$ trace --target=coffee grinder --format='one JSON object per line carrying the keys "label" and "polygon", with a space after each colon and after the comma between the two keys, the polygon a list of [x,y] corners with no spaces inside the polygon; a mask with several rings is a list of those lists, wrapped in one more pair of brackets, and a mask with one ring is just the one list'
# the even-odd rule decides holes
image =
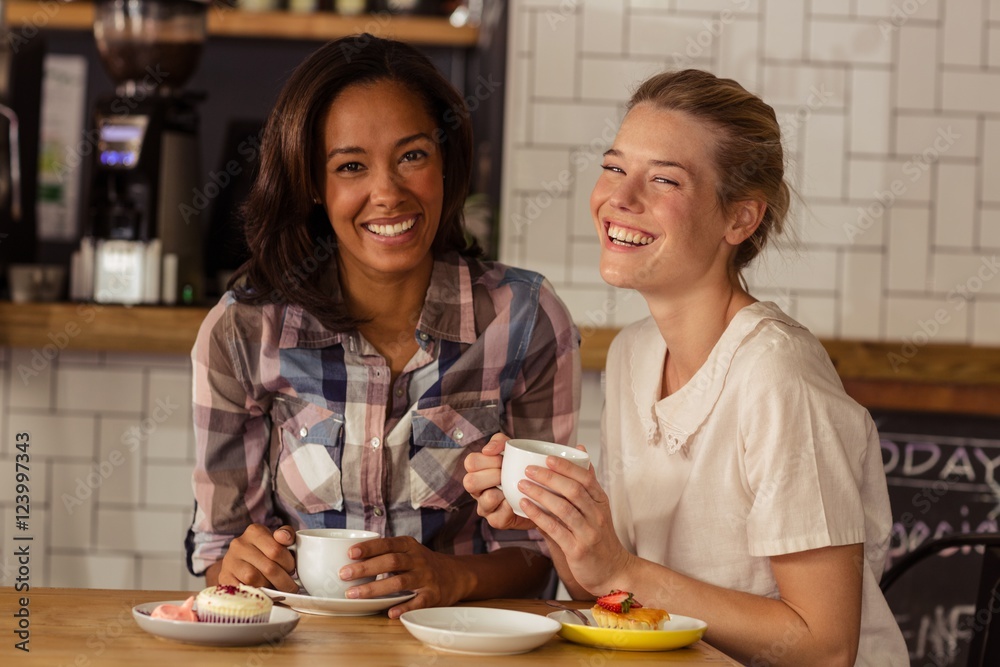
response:
{"label": "coffee grinder", "polygon": [[91,135],[96,144],[92,159],[89,195],[89,230],[73,263],[74,297],[123,304],[193,303],[202,297],[202,223],[200,211],[191,201],[199,185],[200,165],[196,103],[204,96],[180,90],[197,66],[206,33],[207,3],[197,0],[95,0],[94,35],[103,64],[117,86],[114,95],[98,100],[94,111]]}

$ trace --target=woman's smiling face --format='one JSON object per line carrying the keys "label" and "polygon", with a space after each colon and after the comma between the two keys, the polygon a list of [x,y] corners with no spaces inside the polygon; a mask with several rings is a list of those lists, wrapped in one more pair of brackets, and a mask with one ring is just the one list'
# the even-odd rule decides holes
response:
{"label": "woman's smiling face", "polygon": [[439,227],[443,201],[443,158],[440,146],[433,139],[437,127],[419,96],[397,82],[385,80],[367,84],[357,84],[344,89],[331,105],[324,122],[325,183],[323,201],[337,238],[341,271],[360,271],[373,278],[403,276],[433,261],[430,250]]}
{"label": "woman's smiling face", "polygon": [[719,180],[713,161],[713,128],[682,112],[664,110],[642,102],[627,113],[611,149],[604,154],[601,174],[591,194],[591,211],[602,246],[600,268],[603,279],[613,286],[635,289],[646,295],[684,292],[704,281],[725,277],[733,246],[726,241],[727,220],[718,203],[716,188]]}

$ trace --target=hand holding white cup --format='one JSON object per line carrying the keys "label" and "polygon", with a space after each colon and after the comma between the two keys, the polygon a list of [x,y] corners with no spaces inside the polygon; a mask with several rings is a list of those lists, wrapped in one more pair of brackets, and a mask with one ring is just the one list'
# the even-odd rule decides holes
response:
{"label": "hand holding white cup", "polygon": [[355,545],[380,536],[377,532],[346,529],[304,529],[296,532],[296,568],[299,581],[310,596],[342,599],[350,587],[374,581],[374,576],[346,581],[340,578],[339,571],[344,566],[357,561],[348,557],[348,550]]}
{"label": "hand holding white cup", "polygon": [[516,515],[527,518],[526,514],[520,509],[520,501],[526,497],[518,488],[518,484],[522,479],[526,479],[525,470],[527,466],[533,465],[545,468],[547,456],[553,456],[567,460],[584,469],[589,468],[590,458],[586,452],[560,444],[528,439],[509,439],[504,447],[501,471],[501,490]]}

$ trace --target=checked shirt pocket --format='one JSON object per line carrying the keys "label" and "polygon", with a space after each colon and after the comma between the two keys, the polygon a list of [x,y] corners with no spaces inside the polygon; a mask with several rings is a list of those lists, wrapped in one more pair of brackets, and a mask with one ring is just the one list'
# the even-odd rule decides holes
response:
{"label": "checked shirt pocket", "polygon": [[468,497],[463,485],[464,459],[469,453],[479,451],[500,428],[499,405],[494,403],[462,407],[440,406],[415,410],[412,414],[412,434],[414,451],[410,461],[409,478],[411,503],[413,508],[455,509],[464,497]]}
{"label": "checked shirt pocket", "polygon": [[272,410],[273,425],[278,429],[280,442],[274,478],[274,491],[290,505],[303,512],[311,513],[343,509],[343,496],[340,465],[343,447],[342,438],[344,420],[343,416],[299,398],[282,395],[275,398]]}

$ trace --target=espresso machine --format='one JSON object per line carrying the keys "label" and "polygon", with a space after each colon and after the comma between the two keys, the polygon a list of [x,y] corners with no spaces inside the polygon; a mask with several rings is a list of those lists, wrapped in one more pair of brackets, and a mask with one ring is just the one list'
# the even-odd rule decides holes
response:
{"label": "espresso machine", "polygon": [[35,203],[37,197],[40,103],[45,47],[43,39],[36,31],[30,35],[20,29],[8,30],[5,21],[5,3],[0,0],[0,294],[5,294],[9,266],[13,264],[34,262],[37,254],[36,216]]}
{"label": "espresso machine", "polygon": [[197,66],[206,34],[207,3],[197,0],[95,0],[94,34],[102,62],[116,85],[115,94],[98,100],[94,109],[91,135],[96,144],[92,154],[87,233],[71,267],[74,297],[104,303],[135,304],[195,303],[202,297],[202,255],[203,233],[200,170],[197,103],[204,96],[181,90]]}

